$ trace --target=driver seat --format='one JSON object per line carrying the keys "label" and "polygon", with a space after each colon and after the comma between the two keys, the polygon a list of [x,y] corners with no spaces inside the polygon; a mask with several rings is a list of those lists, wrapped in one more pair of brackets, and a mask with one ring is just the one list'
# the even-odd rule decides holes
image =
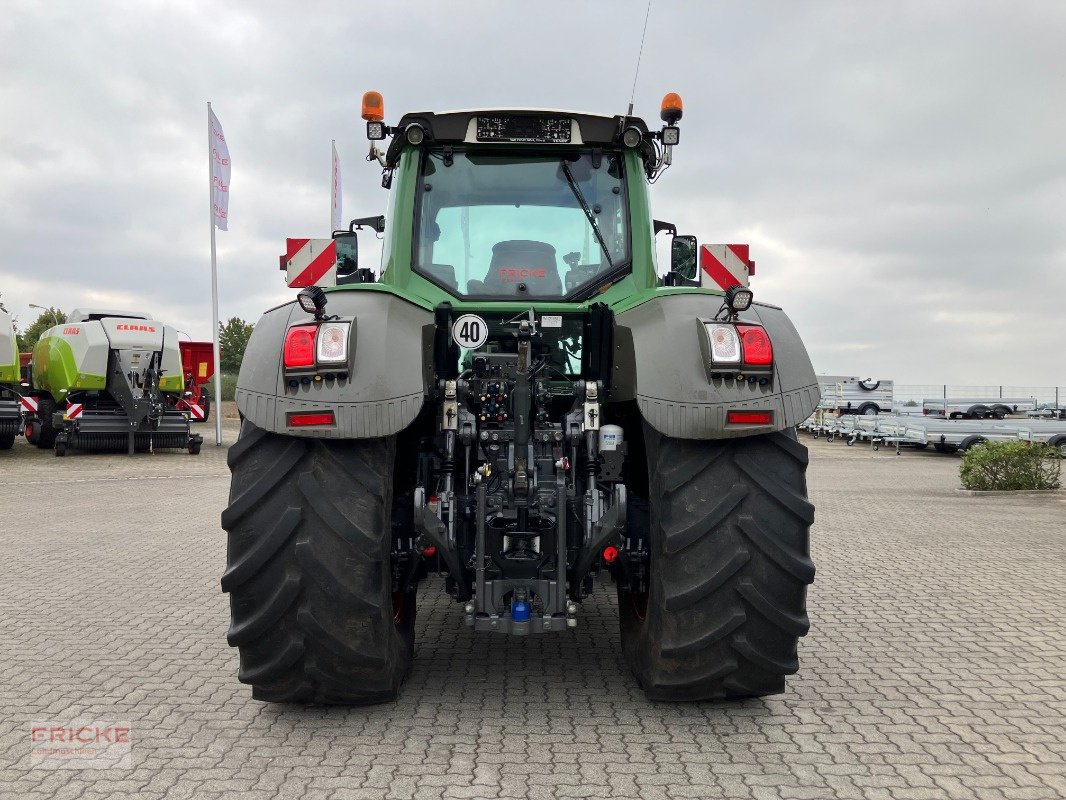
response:
{"label": "driver seat", "polygon": [[489,294],[516,294],[518,285],[525,284],[531,296],[558,296],[562,294],[562,285],[559,275],[555,248],[547,243],[529,240],[509,240],[500,242],[493,246],[490,267],[484,282],[484,291]]}

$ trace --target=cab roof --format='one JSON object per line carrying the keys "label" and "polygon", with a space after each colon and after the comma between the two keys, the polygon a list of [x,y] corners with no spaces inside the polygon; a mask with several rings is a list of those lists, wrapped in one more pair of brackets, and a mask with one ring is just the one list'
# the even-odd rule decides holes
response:
{"label": "cab roof", "polygon": [[[646,136],[649,130],[642,118],[622,115],[605,115],[553,109],[515,108],[489,108],[439,112],[415,112],[404,114],[396,128],[386,156],[387,166],[394,167],[406,142],[404,132],[409,125],[418,124],[426,131],[426,144],[537,144],[548,147],[567,146],[588,146],[621,147],[622,132],[629,127],[637,127],[645,137],[639,147],[645,159],[654,156],[654,147]],[[506,125],[550,125],[545,137],[511,138],[506,135]],[[497,138],[487,138],[484,134],[493,129],[504,132]],[[564,125],[568,118],[570,126]]]}

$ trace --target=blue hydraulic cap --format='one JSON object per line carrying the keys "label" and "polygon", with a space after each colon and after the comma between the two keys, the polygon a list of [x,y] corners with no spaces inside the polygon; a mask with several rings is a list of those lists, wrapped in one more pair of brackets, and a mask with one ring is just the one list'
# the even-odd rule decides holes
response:
{"label": "blue hydraulic cap", "polygon": [[530,620],[531,614],[531,606],[528,600],[517,600],[513,603],[511,615],[514,622],[526,622]]}

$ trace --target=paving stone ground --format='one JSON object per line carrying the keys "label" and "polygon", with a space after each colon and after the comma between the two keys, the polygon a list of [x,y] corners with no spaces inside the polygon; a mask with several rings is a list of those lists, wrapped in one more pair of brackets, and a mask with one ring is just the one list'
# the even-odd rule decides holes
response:
{"label": "paving stone ground", "polygon": [[[810,492],[818,510],[811,548],[819,571],[809,599],[812,632],[801,644],[801,669],[781,696],[744,702],[685,705],[648,703],[622,666],[612,592],[604,586],[583,607],[579,630],[521,641],[474,635],[461,626],[459,609],[433,584],[420,599],[416,664],[399,702],[371,708],[301,708],[258,703],[236,679],[237,654],[225,644],[229,608],[218,587],[226,552],[218,520],[229,487],[224,448],[205,445],[203,455],[51,457],[19,442],[0,461],[0,798],[144,798],[796,798],[1047,800],[1066,796],[1066,507],[1063,495],[975,497],[956,491],[958,459],[930,453],[881,453],[805,439],[811,448]],[[132,725],[132,769],[56,770],[30,764],[30,722],[78,718],[129,720]]]}

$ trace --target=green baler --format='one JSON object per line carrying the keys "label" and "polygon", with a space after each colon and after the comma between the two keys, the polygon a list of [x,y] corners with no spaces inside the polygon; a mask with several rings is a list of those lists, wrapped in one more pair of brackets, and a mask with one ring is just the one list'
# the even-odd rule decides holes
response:
{"label": "green baler", "polygon": [[46,331],[33,349],[32,384],[38,395],[37,419],[30,421],[28,437],[41,448],[55,446],[57,455],[64,455],[69,448],[85,450],[152,450],[158,448],[185,448],[194,454],[199,452],[203,437],[190,434],[188,416],[172,408],[185,389],[177,330],[142,313],[94,309],[75,309],[64,323]]}

